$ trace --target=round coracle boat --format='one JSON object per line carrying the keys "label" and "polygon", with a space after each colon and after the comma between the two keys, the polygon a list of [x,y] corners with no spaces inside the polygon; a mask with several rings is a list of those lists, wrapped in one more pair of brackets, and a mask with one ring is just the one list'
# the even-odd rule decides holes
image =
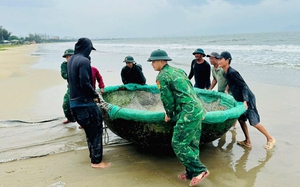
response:
{"label": "round coracle boat", "polygon": [[[99,106],[102,112],[104,122],[110,130],[120,137],[133,143],[144,147],[155,146],[163,147],[171,145],[171,140],[173,131],[176,121],[165,122],[164,117],[165,115],[163,105],[160,99],[160,94],[157,85],[149,85],[127,84],[125,85],[109,86],[105,88],[102,101],[101,101]],[[202,130],[200,144],[211,142],[219,138],[230,129],[237,120],[238,117],[246,111],[243,103],[236,101],[232,96],[223,93],[195,88],[195,90],[206,112],[205,117],[202,122]]]}

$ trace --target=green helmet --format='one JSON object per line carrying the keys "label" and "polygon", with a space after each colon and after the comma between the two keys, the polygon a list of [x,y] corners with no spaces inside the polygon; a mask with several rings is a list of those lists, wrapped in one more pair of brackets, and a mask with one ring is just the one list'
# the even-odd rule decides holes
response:
{"label": "green helmet", "polygon": [[131,56],[126,56],[123,62],[131,62],[131,63],[135,62],[133,57]]}
{"label": "green helmet", "polygon": [[67,49],[66,51],[65,49],[64,55],[61,57],[65,58],[66,56],[70,56],[74,55],[74,50],[72,49]]}
{"label": "green helmet", "polygon": [[171,61],[172,60],[164,50],[162,50],[158,49],[158,50],[153,51],[150,56],[150,57],[147,61],[149,62],[157,60]]}
{"label": "green helmet", "polygon": [[206,56],[203,49],[199,48],[197,49],[192,53],[193,55],[197,54],[201,54],[205,57]]}

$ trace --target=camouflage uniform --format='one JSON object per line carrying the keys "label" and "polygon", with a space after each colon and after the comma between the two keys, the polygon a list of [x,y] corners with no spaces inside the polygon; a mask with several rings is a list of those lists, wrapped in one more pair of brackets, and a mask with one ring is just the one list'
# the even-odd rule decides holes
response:
{"label": "camouflage uniform", "polygon": [[[70,97],[70,92],[69,85],[66,93],[64,96],[63,103],[62,107],[65,115],[65,116],[70,122],[75,121],[75,120],[72,113],[70,106],[70,101],[69,103]],[[65,60],[61,65],[61,73],[62,79],[63,77],[66,81],[67,79],[67,63]]]}
{"label": "camouflage uniform", "polygon": [[201,124],[202,118],[205,114],[204,109],[201,104],[199,99],[195,92],[191,83],[183,70],[174,68],[166,64],[162,69],[156,78],[156,82],[160,91],[161,95],[161,99],[163,103],[166,113],[172,119],[177,121],[176,126],[175,124],[172,140],[172,146],[175,153],[179,159],[183,164],[186,168],[186,175],[188,179],[192,179],[192,177],[196,177],[204,171],[207,171],[207,168],[200,162],[199,157],[199,145],[201,133]]}

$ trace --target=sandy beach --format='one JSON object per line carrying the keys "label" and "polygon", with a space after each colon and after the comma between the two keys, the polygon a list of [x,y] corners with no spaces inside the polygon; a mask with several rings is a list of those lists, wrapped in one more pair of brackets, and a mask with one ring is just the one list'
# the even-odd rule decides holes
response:
{"label": "sandy beach", "polygon": [[[299,165],[300,147],[298,140],[300,132],[299,120],[297,117],[300,110],[300,87],[283,86],[246,81],[256,96],[258,109],[261,116],[261,122],[276,140],[276,146],[272,151],[267,151],[263,148],[267,140],[255,128],[249,127],[253,148],[249,149],[238,146],[235,141],[245,138],[238,124],[236,130],[230,130],[220,139],[208,144],[201,146],[201,160],[210,170],[211,175],[197,186],[223,187],[259,187],[263,186],[282,187],[297,187],[300,175]],[[13,186],[31,187],[50,186],[110,186],[114,187],[123,186],[141,186],[145,187],[162,186],[188,186],[188,181],[177,180],[176,175],[183,172],[184,168],[173,154],[141,150],[130,144],[104,147],[104,161],[113,163],[112,167],[107,169],[91,169],[87,149],[73,151],[11,162],[0,163],[0,186],[6,187]],[[59,116],[63,116],[61,105],[66,83],[60,76],[60,72],[54,70],[32,69],[32,65],[38,62],[39,57],[30,55],[38,45],[29,45],[12,48],[5,51],[0,51],[0,76],[1,98],[0,120],[15,119],[38,119],[43,116],[47,116],[44,111],[44,106],[49,104],[50,108],[47,113],[53,112]],[[109,72],[101,71],[107,86],[112,85],[119,80],[119,72]],[[152,72],[153,77],[146,77],[154,83],[155,77]],[[40,98],[41,92],[45,95]],[[35,108],[34,113],[30,110]]]}
{"label": "sandy beach", "polygon": [[[37,117],[29,112],[31,111],[23,109],[31,109],[31,105],[32,106],[36,105],[38,101],[37,99],[40,92],[46,89],[65,83],[65,82],[60,76],[60,72],[54,71],[52,70],[36,69],[31,68],[32,65],[38,62],[39,58],[38,56],[32,56],[31,54],[38,46],[38,44],[34,44],[30,45],[26,45],[9,48],[5,51],[1,51],[0,68],[0,79],[1,95],[0,100],[1,104],[0,115],[0,119],[29,119]],[[50,99],[45,95],[43,102],[47,104]]]}

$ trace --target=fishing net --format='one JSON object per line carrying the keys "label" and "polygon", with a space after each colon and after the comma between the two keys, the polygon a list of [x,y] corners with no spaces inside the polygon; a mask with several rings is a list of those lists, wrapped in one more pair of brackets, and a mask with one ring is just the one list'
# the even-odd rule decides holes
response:
{"label": "fishing net", "polygon": [[[163,105],[160,99],[160,94],[156,85],[148,85],[128,84],[124,85],[110,86],[105,88],[105,92],[103,95],[103,100],[100,105],[104,118],[105,124],[116,134],[125,139],[143,146],[166,146],[170,145],[173,129],[176,122],[172,121],[168,123],[164,122],[164,110]],[[227,94],[194,88],[206,112],[204,120],[202,122],[202,134],[200,142],[205,143],[210,142],[220,137],[229,130],[231,126],[235,123],[238,117],[245,112],[245,108],[243,104],[235,101],[233,97]]]}

